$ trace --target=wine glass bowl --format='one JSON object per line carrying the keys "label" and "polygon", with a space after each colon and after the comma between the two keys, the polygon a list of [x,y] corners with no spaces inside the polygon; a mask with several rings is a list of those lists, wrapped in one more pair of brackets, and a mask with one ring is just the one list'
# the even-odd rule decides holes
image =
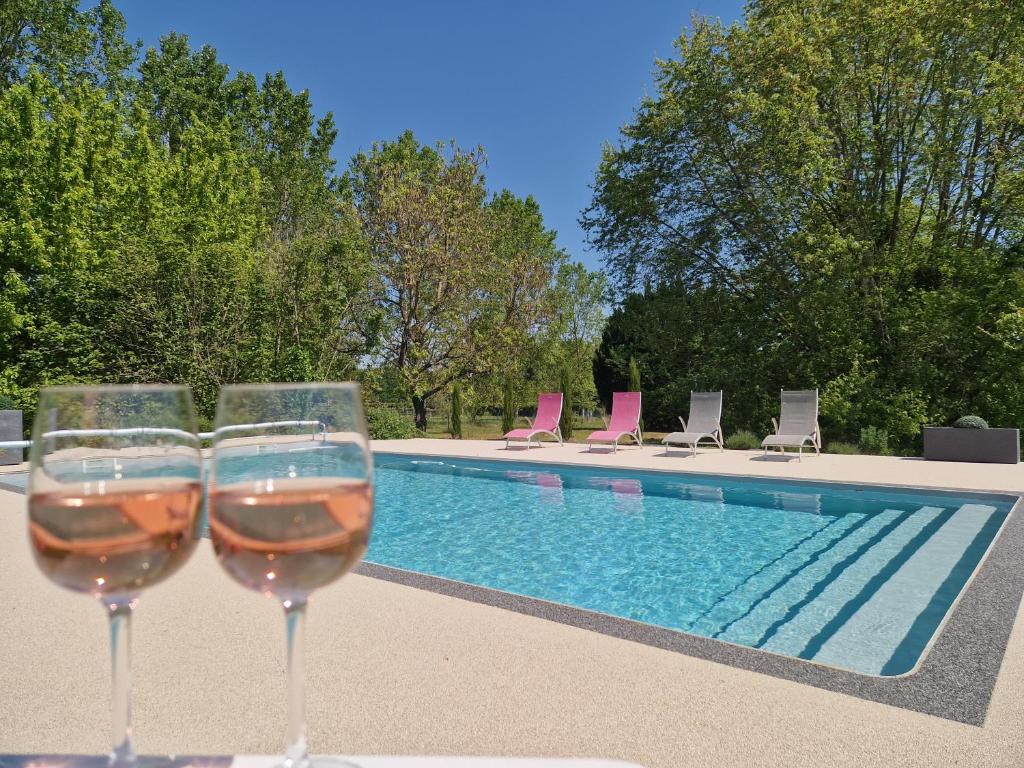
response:
{"label": "wine glass bowl", "polygon": [[135,597],[142,589],[162,581],[180,568],[194,550],[196,541],[195,520],[201,493],[198,483],[183,483],[156,488],[142,480],[123,480],[114,491],[103,481],[83,483],[78,493],[63,491],[35,493],[31,502],[30,535],[36,562],[46,576],[67,589],[91,594],[97,598],[115,601]]}
{"label": "wine glass bowl", "polygon": [[108,611],[113,648],[114,708],[112,766],[133,766],[136,760],[131,738],[128,667],[130,616],[140,591],[169,577],[183,565],[196,547],[201,496],[201,457],[190,391],[187,387],[171,385],[136,385],[128,386],[70,386],[41,389],[33,430],[28,487],[29,536],[36,563],[47,577],[64,588],[97,597]]}
{"label": "wine glass bowl", "polygon": [[212,495],[211,535],[219,560],[226,571],[243,585],[283,601],[304,600],[313,590],[331,583],[349,571],[361,558],[367,549],[372,512],[372,493],[366,481],[343,481],[327,484],[312,479],[292,478],[284,481],[268,482],[257,490],[244,483],[215,491]]}

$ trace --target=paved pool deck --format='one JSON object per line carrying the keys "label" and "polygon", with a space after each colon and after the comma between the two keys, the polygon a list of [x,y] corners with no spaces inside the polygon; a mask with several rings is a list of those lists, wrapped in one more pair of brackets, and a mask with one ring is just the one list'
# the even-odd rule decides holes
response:
{"label": "paved pool deck", "polygon": [[[1019,766],[1024,764],[1024,624],[1019,607],[982,725],[971,725],[879,703],[513,611],[354,573],[315,596],[310,612],[307,667],[310,738],[315,750],[332,753],[544,755],[619,758],[655,768],[690,766]],[[285,734],[283,628],[278,607],[231,582],[219,569],[208,546],[202,546],[181,573],[142,596],[135,623],[135,717],[138,748],[153,753],[269,753],[278,750]],[[0,490],[0,583],[6,611],[0,636],[0,752],[102,752],[107,749],[108,675],[105,618],[93,601],[54,588],[35,568],[26,544],[24,496]],[[504,452],[501,444],[483,441],[414,440],[374,445],[377,450],[587,464],[802,479],[1012,492],[1024,490],[1024,467],[940,464],[879,457],[821,456],[797,461],[762,461],[745,452],[664,458],[661,448],[622,449],[615,455],[587,455],[581,445]]]}
{"label": "paved pool deck", "polygon": [[701,448],[695,456],[686,448],[673,447],[667,452],[661,444],[648,444],[642,447],[624,444],[614,451],[596,446],[591,453],[585,444],[544,442],[541,447],[526,448],[514,443],[506,450],[504,441],[427,439],[374,441],[374,451],[504,460],[550,462],[600,467],[732,475],[929,488],[1006,492],[1024,495],[1024,464],[1008,465],[925,461],[919,458],[805,453],[800,460],[795,453],[770,452],[766,457],[762,451],[738,451]]}

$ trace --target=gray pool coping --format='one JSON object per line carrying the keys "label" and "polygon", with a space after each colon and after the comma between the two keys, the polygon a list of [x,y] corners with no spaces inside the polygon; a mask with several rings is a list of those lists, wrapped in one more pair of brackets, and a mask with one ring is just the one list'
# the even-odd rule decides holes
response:
{"label": "gray pool coping", "polygon": [[0,482],[0,490],[8,491],[24,495],[25,493],[25,488],[21,486],[10,483]]}
{"label": "gray pool coping", "polygon": [[[362,562],[353,570],[357,574],[559,623],[717,663],[974,726],[983,725],[1024,591],[1024,498],[1018,497],[988,550],[948,614],[916,670],[905,675],[890,677],[872,676],[572,606],[370,562]],[[0,489],[24,494],[24,488],[0,481]],[[1013,494],[995,492],[1005,498]]]}

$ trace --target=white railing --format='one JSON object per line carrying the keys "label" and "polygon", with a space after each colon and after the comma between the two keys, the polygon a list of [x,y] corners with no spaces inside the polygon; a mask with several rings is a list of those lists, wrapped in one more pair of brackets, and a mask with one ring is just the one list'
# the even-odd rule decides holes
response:
{"label": "white railing", "polygon": [[46,432],[42,434],[42,438],[49,439],[69,437],[111,437],[137,435],[161,435],[183,437],[187,439],[196,437],[195,433],[173,428],[145,427],[136,427],[134,428],[102,429],[65,429]]}
{"label": "white railing", "polygon": [[291,421],[276,421],[251,424],[229,425],[218,428],[215,432],[199,433],[200,439],[212,439],[217,436],[232,432],[263,429],[267,429],[277,427],[293,427],[314,426],[318,427],[317,432],[322,435],[326,433],[326,425],[322,422],[318,420],[293,420]]}
{"label": "white railing", "polygon": [[[190,438],[197,437],[202,440],[211,440],[226,433],[273,428],[314,426],[318,428],[314,434],[325,435],[327,426],[319,420],[288,420],[223,426],[212,432],[193,433],[172,428],[141,427],[114,429],[73,429],[59,430],[43,433],[42,437],[46,439],[61,437],[109,437],[133,435],[163,435]],[[31,448],[32,440],[21,441],[0,441],[0,449],[20,449]]]}

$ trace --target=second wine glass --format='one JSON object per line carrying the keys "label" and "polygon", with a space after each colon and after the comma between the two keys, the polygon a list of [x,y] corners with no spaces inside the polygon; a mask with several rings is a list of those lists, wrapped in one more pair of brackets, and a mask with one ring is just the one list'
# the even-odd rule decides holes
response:
{"label": "second wine glass", "polygon": [[209,531],[220,563],[230,576],[245,586],[278,600],[284,608],[287,631],[288,675],[288,747],[282,764],[288,768],[306,768],[314,762],[308,757],[303,697],[303,638],[306,603],[311,592],[340,578],[361,559],[369,543],[373,508],[372,458],[357,384],[242,384],[223,388],[218,402],[209,486]]}

